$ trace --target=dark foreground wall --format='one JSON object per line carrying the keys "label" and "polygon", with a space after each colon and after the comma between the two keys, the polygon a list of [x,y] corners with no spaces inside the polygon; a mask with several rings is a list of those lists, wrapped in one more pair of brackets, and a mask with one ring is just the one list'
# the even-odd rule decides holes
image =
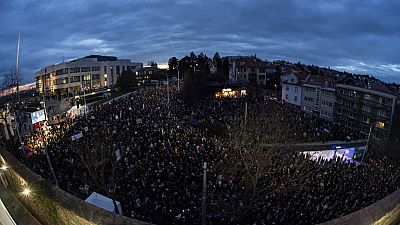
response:
{"label": "dark foreground wall", "polygon": [[[12,190],[24,205],[42,224],[49,225],[89,225],[93,224],[133,225],[143,225],[148,223],[143,222],[109,212],[93,205],[89,204],[78,198],[60,189],[47,180],[44,179],[27,168],[10,154],[2,149],[0,149],[0,166],[4,165],[4,161],[8,167],[5,173],[9,184],[9,189]],[[29,196],[25,196],[21,193],[26,186],[32,191]]]}

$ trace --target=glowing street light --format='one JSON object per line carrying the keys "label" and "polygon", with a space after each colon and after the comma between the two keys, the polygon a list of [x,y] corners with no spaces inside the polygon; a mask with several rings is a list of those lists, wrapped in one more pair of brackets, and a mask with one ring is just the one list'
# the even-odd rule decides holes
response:
{"label": "glowing street light", "polygon": [[23,195],[25,196],[29,196],[31,194],[31,190],[29,188],[25,188],[22,192]]}
{"label": "glowing street light", "polygon": [[1,169],[5,171],[5,169],[6,171],[8,167],[4,164],[1,168]]}

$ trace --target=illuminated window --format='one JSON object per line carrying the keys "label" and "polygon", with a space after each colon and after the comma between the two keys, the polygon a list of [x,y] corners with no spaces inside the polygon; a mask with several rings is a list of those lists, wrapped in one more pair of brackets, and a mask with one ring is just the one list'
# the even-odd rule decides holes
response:
{"label": "illuminated window", "polygon": [[377,121],[376,126],[382,129],[384,128],[385,124],[384,122],[378,122]]}

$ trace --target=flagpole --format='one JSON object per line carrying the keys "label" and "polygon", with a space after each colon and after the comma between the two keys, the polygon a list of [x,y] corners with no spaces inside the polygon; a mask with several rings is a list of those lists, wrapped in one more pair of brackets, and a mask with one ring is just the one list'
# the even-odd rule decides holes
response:
{"label": "flagpole", "polygon": [[[20,109],[19,88],[19,61],[20,43],[20,33],[18,33],[18,42],[17,47],[16,64],[16,72],[15,76],[17,97],[18,110]],[[14,104],[14,114],[16,125],[16,130],[19,142],[22,144],[22,141],[20,135],[19,128],[19,124],[18,122],[20,118],[19,119],[19,114],[17,114],[15,108],[16,108]]]}

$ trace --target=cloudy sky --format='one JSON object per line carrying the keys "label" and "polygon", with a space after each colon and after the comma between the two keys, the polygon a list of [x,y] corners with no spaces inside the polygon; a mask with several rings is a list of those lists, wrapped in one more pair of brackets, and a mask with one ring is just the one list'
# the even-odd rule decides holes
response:
{"label": "cloudy sky", "polygon": [[151,60],[165,64],[171,56],[181,57],[193,51],[197,53],[203,52],[211,57],[217,51],[222,55],[238,55],[256,54],[260,58],[269,60],[280,59],[322,66],[329,66],[338,70],[373,75],[385,81],[400,83],[400,1],[396,0],[325,0],[175,0],[144,0],[140,1],[94,0],[0,0],[0,76],[14,68],[18,33],[21,32],[20,66],[25,82],[32,81],[34,72],[40,68],[67,60],[93,54],[114,55],[120,58],[127,58],[145,63]]}

